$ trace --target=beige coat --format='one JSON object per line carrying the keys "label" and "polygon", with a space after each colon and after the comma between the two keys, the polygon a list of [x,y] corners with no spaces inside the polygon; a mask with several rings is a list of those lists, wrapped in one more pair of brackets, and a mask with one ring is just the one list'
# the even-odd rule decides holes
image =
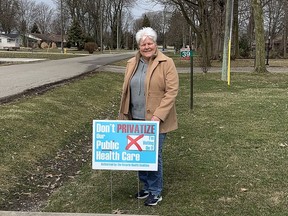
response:
{"label": "beige coat", "polygon": [[[178,75],[175,65],[172,59],[168,57],[159,51],[158,51],[154,58],[149,61],[145,82],[146,110],[146,120],[151,120],[152,116],[156,116],[161,119],[160,126],[160,133],[165,133],[177,129],[178,127],[175,104],[179,84]],[[136,71],[140,56],[139,51],[136,56],[128,60],[126,68],[119,113],[119,119],[124,120],[131,119],[129,108],[130,102],[130,81],[135,72]]]}

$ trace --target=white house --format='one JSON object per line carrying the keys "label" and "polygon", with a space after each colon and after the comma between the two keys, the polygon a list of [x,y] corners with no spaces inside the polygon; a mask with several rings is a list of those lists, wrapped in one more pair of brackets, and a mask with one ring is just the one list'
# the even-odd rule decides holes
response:
{"label": "white house", "polygon": [[19,34],[0,34],[0,49],[11,50],[21,49],[20,48],[21,38]]}

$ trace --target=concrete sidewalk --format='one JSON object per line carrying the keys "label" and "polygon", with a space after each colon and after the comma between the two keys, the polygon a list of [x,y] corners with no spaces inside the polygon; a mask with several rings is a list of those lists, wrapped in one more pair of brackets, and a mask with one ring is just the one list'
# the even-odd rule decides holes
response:
{"label": "concrete sidewalk", "polygon": [[[111,72],[124,73],[125,71],[125,67],[121,66],[109,65],[105,65],[103,66],[98,68],[97,70],[100,71],[106,71]],[[272,73],[288,73],[288,67],[267,67],[267,70]],[[231,67],[231,72],[252,72],[254,68],[255,67]],[[222,71],[222,67],[212,67],[208,69],[208,73],[212,73],[210,72],[217,73],[221,73]],[[188,67],[177,67],[178,74],[179,73],[190,73],[190,68]],[[201,67],[194,67],[193,70],[194,73],[203,73],[203,71]]]}
{"label": "concrete sidewalk", "polygon": [[[45,212],[26,212],[8,211],[0,211],[0,216],[111,216],[116,214],[105,214],[87,213],[63,213]],[[138,216],[136,215],[126,215],[129,216]],[[149,216],[147,215],[140,215],[143,216]]]}
{"label": "concrete sidewalk", "polygon": [[33,62],[47,60],[45,59],[39,59],[23,58],[0,58],[0,62]]}

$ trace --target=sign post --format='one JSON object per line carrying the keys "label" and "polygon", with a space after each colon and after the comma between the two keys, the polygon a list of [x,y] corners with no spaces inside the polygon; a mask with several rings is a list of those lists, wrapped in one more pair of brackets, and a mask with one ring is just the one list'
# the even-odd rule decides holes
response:
{"label": "sign post", "polygon": [[190,46],[190,108],[192,111],[193,107],[193,91],[194,93],[193,88],[194,84],[193,73],[193,53],[192,46]]}

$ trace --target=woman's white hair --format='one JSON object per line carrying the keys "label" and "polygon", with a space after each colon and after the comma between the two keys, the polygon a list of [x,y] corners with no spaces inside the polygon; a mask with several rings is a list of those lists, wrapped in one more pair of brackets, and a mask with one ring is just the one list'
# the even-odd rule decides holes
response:
{"label": "woman's white hair", "polygon": [[151,38],[156,44],[157,38],[157,33],[150,27],[143,27],[143,28],[139,30],[136,34],[136,38],[137,44],[140,44],[140,41],[145,39],[147,37]]}

